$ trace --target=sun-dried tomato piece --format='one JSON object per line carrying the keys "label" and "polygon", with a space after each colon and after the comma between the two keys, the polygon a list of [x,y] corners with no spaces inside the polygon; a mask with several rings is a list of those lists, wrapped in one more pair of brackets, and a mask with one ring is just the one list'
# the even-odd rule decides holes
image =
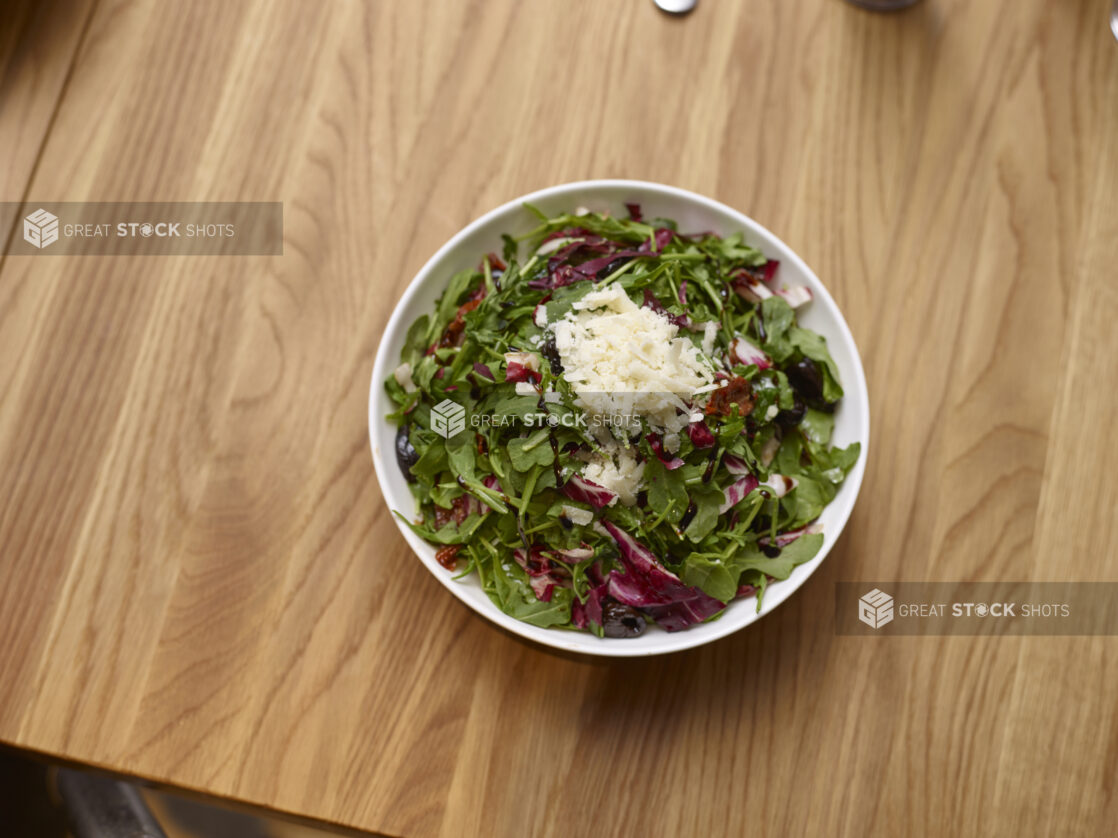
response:
{"label": "sun-dried tomato piece", "polygon": [[488,260],[491,269],[502,272],[508,269],[505,262],[493,252],[489,252],[486,256],[482,258],[478,268],[479,271],[484,271],[485,262]]}
{"label": "sun-dried tomato piece", "polygon": [[455,317],[447,327],[438,345],[442,347],[454,346],[459,345],[461,336],[464,329],[464,315],[470,311],[478,307],[482,302],[481,298],[475,298],[468,301],[459,307]]}
{"label": "sun-dried tomato piece", "polygon": [[755,404],[749,382],[741,376],[736,376],[728,380],[728,384],[713,393],[705,409],[706,415],[714,415],[727,416],[731,415],[733,406],[737,404],[739,416],[747,416],[752,410]]}
{"label": "sun-dried tomato piece", "polygon": [[441,548],[437,551],[435,557],[437,562],[446,569],[452,571],[456,569],[457,563],[457,555],[461,548],[461,545],[449,545]]}

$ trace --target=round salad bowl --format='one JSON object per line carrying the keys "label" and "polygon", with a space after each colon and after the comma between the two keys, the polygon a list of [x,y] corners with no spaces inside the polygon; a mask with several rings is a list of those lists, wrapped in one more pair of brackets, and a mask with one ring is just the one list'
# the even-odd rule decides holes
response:
{"label": "round salad bowl", "polygon": [[862,453],[836,495],[819,517],[825,542],[813,559],[796,567],[788,579],[769,585],[759,611],[754,597],[733,601],[719,618],[670,633],[653,624],[636,638],[600,638],[588,632],[536,627],[505,614],[487,597],[474,574],[458,580],[435,560],[436,548],[424,541],[393,515],[401,534],[418,557],[449,592],[485,618],[519,636],[563,651],[610,657],[638,657],[690,649],[730,635],[776,609],[804,583],[826,558],[851,515],[864,475],[869,438],[869,406],[864,370],[850,330],[826,287],[788,245],[748,216],[719,202],[685,190],[648,182],[620,180],[596,180],[560,185],[519,197],[473,221],[442,246],[416,274],[392,313],[376,354],[369,404],[369,429],[375,470],[385,501],[391,510],[414,520],[417,507],[394,457],[395,426],[384,417],[394,409],[383,384],[397,367],[409,325],[432,309],[453,273],[476,266],[484,253],[502,251],[502,234],[520,235],[534,229],[539,222],[523,205],[528,202],[549,216],[581,207],[623,216],[626,203],[639,203],[645,216],[675,219],[681,232],[712,231],[721,235],[742,231],[746,241],[780,263],[780,282],[790,287],[808,286],[814,299],[797,311],[798,323],[823,335],[839,370],[844,396],[835,413],[833,444],[843,446],[859,441]]}

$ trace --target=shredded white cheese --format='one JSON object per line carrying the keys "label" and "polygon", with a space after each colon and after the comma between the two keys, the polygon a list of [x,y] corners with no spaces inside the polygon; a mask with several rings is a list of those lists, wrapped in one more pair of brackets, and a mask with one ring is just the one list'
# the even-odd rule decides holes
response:
{"label": "shredded white cheese", "polygon": [[645,463],[637,461],[635,454],[632,450],[619,447],[611,457],[596,455],[582,472],[583,476],[594,483],[616,493],[618,497],[609,505],[619,500],[624,506],[633,506],[637,502],[636,494],[641,489]]}
{"label": "shredded white cheese", "polygon": [[584,509],[567,505],[563,505],[561,509],[563,515],[576,525],[583,526],[589,525],[594,519],[594,515],[591,511]]}
{"label": "shredded white cheese", "polygon": [[697,395],[713,391],[721,388],[727,385],[727,380],[712,383],[696,389],[693,394]]}
{"label": "shredded white cheese", "polygon": [[394,372],[394,376],[398,384],[403,388],[406,393],[411,393],[416,392],[417,388],[412,377],[411,363],[405,362],[398,366]]}
{"label": "shredded white cheese", "polygon": [[781,498],[798,485],[798,481],[795,478],[779,474],[772,474],[768,480],[760,483],[760,485],[770,489],[776,498]]}
{"label": "shredded white cheese", "polygon": [[517,363],[531,371],[539,372],[539,357],[537,354],[528,352],[508,352],[503,354],[507,364]]}
{"label": "shredded white cheese", "polygon": [[620,286],[612,285],[592,291],[573,304],[573,311],[551,326],[564,370],[564,376],[576,393],[579,404],[590,414],[609,416],[644,416],[654,428],[678,432],[689,420],[687,398],[713,383],[714,375],[711,363],[689,339],[678,336],[678,327],[661,314],[633,302]]}
{"label": "shredded white cheese", "polygon": [[715,321],[708,321],[704,327],[704,336],[702,342],[703,353],[709,356],[713,355],[714,341],[720,325]]}

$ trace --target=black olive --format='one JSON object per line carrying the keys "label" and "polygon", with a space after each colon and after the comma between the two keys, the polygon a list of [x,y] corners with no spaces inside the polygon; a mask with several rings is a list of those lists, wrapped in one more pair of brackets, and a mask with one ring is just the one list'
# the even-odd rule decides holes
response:
{"label": "black olive", "polygon": [[781,548],[771,544],[766,544],[761,547],[763,553],[770,558],[775,558],[779,556],[781,552]]}
{"label": "black olive", "polygon": [[646,623],[640,613],[633,608],[611,599],[606,599],[602,605],[602,622],[604,635],[613,638],[631,638],[641,635],[645,629]]}
{"label": "black olive", "polygon": [[542,355],[548,360],[552,374],[557,376],[563,373],[564,369],[562,365],[560,356],[557,349],[554,334],[549,334],[541,348]]}
{"label": "black olive", "polygon": [[815,362],[808,358],[803,359],[789,366],[785,371],[789,381],[794,390],[802,396],[805,400],[813,402],[822,400],[823,392],[823,381],[821,373]]}
{"label": "black olive", "polygon": [[629,257],[620,257],[611,261],[603,268],[597,272],[596,277],[599,279],[605,278],[621,267],[629,261]]}
{"label": "black olive", "polygon": [[681,518],[678,526],[681,531],[685,530],[697,512],[697,505],[692,501],[689,505]]}
{"label": "black olive", "polygon": [[569,530],[573,528],[573,522],[565,515],[560,515],[558,519],[559,523],[564,529]]}
{"label": "black olive", "polygon": [[419,458],[418,454],[410,441],[409,434],[409,429],[407,425],[401,425],[398,430],[395,441],[396,458],[399,467],[408,482],[415,482],[416,478],[410,471],[411,467],[415,465]]}
{"label": "black olive", "polygon": [[796,397],[793,409],[780,411],[776,417],[775,422],[786,431],[798,426],[803,419],[806,412],[806,407],[805,403]]}

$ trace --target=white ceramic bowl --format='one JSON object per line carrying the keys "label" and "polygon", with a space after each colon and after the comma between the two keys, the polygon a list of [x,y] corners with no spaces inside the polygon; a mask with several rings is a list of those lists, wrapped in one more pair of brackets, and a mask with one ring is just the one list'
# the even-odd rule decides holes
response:
{"label": "white ceramic bowl", "polygon": [[484,252],[501,252],[501,233],[522,234],[539,224],[522,205],[527,201],[550,216],[581,207],[622,215],[625,203],[640,203],[645,217],[675,218],[681,231],[712,231],[724,235],[743,230],[747,242],[781,263],[779,281],[790,286],[808,285],[815,299],[797,312],[799,323],[824,335],[839,370],[845,394],[835,415],[834,444],[842,446],[859,440],[863,453],[821,518],[825,540],[820,551],[811,561],[797,567],[789,579],[768,587],[760,614],[753,598],[732,602],[720,619],[671,634],[651,624],[641,637],[629,639],[601,639],[589,633],[535,627],[506,615],[489,600],[473,575],[457,582],[435,560],[435,550],[394,517],[401,532],[421,561],[453,594],[484,617],[518,635],[564,651],[616,657],[648,656],[695,647],[728,635],[770,613],[798,589],[827,556],[851,514],[863,477],[869,437],[869,411],[866,382],[860,358],[847,324],[827,290],[805,263],[781,240],[752,219],[723,204],[682,189],[642,181],[600,180],[557,185],[510,201],[469,224],[436,252],[412,281],[393,312],[378,349],[372,379],[369,409],[369,426],[375,470],[388,507],[410,517],[415,515],[415,502],[396,463],[394,451],[396,428],[383,417],[393,408],[382,385],[397,367],[407,329],[414,320],[430,310],[454,273],[477,265]]}

